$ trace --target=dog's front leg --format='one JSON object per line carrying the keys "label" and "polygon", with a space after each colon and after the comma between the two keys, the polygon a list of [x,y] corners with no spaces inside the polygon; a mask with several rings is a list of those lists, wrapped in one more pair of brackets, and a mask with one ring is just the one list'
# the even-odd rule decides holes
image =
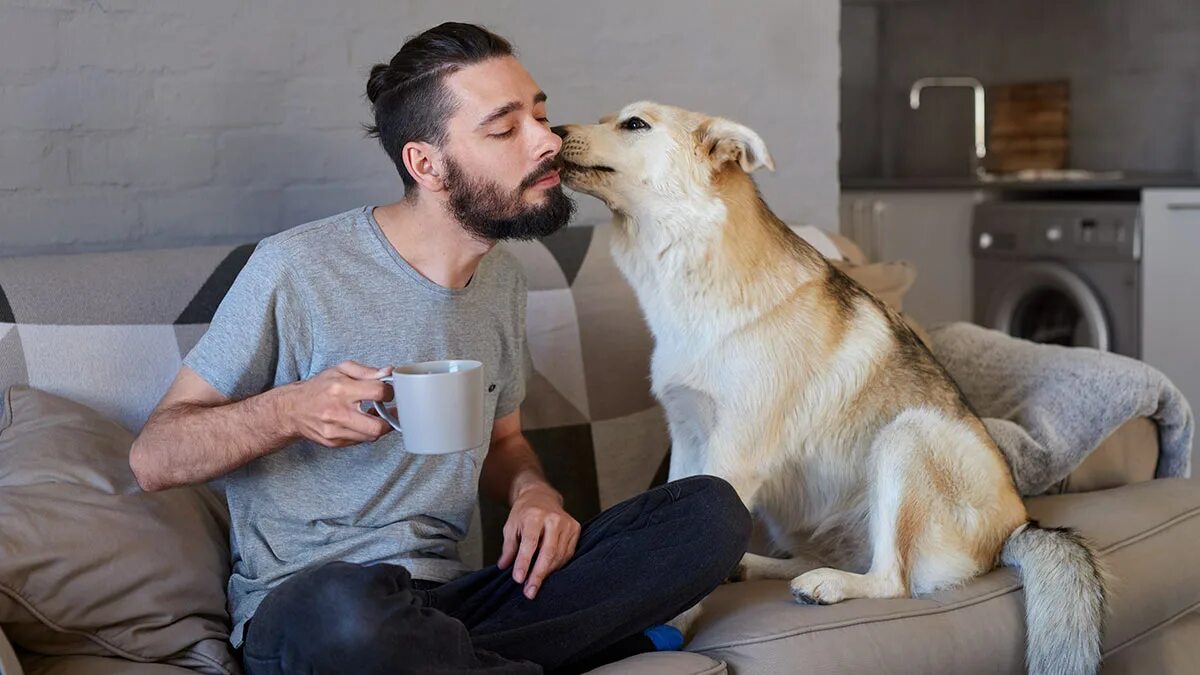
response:
{"label": "dog's front leg", "polygon": [[732,486],[747,509],[754,515],[759,491],[766,479],[766,473],[762,470],[763,465],[753,457],[739,453],[736,449],[747,446],[712,443],[707,449],[702,473],[720,477]]}
{"label": "dog's front leg", "polygon": [[821,562],[802,556],[794,556],[790,558],[776,558],[747,552],[729,577],[729,581],[747,581],[759,579],[781,579],[790,580],[812,570],[822,567]]}
{"label": "dog's front leg", "polygon": [[704,473],[715,414],[711,397],[688,387],[673,386],[666,388],[661,397],[668,424],[671,446],[668,478],[672,481]]}
{"label": "dog's front leg", "polygon": [[704,473],[703,449],[699,447],[688,438],[672,434],[671,451],[668,472],[668,480],[672,481]]}

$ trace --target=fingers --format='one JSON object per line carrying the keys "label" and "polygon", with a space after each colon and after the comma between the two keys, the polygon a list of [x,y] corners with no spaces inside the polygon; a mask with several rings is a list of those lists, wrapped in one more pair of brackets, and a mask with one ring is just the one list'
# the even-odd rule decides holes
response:
{"label": "fingers", "polygon": [[[551,514],[545,518],[540,526],[535,530],[540,536],[541,547],[536,552],[537,560],[525,583],[524,594],[529,599],[534,599],[547,577],[559,569],[571,559],[575,552],[581,527],[577,521],[568,515]],[[521,581],[514,567],[514,580]]]}
{"label": "fingers", "polygon": [[544,526],[541,547],[537,554],[537,561],[525,584],[524,592],[527,598],[532,599],[536,596],[538,590],[547,575],[558,567],[559,559],[562,546],[560,528],[556,520],[546,519]]}
{"label": "fingers", "polygon": [[312,440],[328,448],[341,448],[360,443],[367,442],[369,439],[363,435],[351,432],[339,427],[329,425],[318,430]]}
{"label": "fingers", "polygon": [[377,380],[349,380],[343,382],[338,394],[350,401],[385,401],[391,398],[390,387],[384,382]]}
{"label": "fingers", "polygon": [[380,417],[360,412],[355,410],[344,423],[348,432],[365,436],[367,440],[374,440],[392,429],[391,425]]}
{"label": "fingers", "polygon": [[390,366],[382,368],[372,368],[348,359],[338,364],[335,368],[338,372],[355,379],[361,380],[376,379],[388,374],[392,370]]}
{"label": "fingers", "polygon": [[505,526],[503,530],[503,536],[504,538],[501,555],[497,563],[498,569],[506,569],[515,559],[518,548],[519,538],[517,534],[516,526],[510,521]]}
{"label": "fingers", "polygon": [[513,568],[513,579],[518,583],[523,584],[526,579],[541,537],[542,523],[538,521],[526,521],[526,525],[520,530],[520,545],[516,561]]}
{"label": "fingers", "polygon": [[334,406],[327,410],[315,426],[316,437],[309,437],[327,447],[340,447],[373,441],[392,430],[391,424],[379,417],[362,412],[355,403],[355,406],[342,405]]}
{"label": "fingers", "polygon": [[564,534],[565,543],[563,548],[563,552],[560,563],[560,567],[568,562],[574,557],[581,532],[581,526],[579,522],[571,517],[569,521],[569,526]]}
{"label": "fingers", "polygon": [[345,447],[351,445],[373,441],[382,435],[360,430],[341,422],[322,424],[317,430],[318,436],[315,440],[327,447]]}
{"label": "fingers", "polygon": [[297,406],[298,425],[303,437],[327,447],[340,447],[373,441],[392,430],[391,426],[377,415],[368,414],[362,410],[362,401],[382,402],[393,398],[391,387],[378,379],[391,371],[392,367],[372,368],[353,361],[347,360],[323,371],[315,377],[301,384],[306,389],[302,404]]}

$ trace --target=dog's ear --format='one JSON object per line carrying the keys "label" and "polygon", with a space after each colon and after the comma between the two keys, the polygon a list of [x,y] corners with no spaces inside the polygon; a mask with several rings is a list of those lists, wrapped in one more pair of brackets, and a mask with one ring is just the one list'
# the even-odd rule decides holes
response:
{"label": "dog's ear", "polygon": [[599,124],[607,124],[611,123],[616,120],[617,112],[610,112],[599,119]]}
{"label": "dog's ear", "polygon": [[750,173],[763,166],[774,172],[773,160],[762,138],[750,128],[723,118],[710,118],[700,125],[696,132],[699,149],[717,166],[727,162],[736,162],[745,172]]}

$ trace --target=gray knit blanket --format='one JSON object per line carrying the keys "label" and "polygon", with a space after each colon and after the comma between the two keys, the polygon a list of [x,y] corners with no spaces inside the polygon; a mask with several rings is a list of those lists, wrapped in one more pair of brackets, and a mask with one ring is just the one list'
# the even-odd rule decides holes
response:
{"label": "gray knit blanket", "polygon": [[1111,433],[1131,418],[1148,417],[1158,424],[1160,446],[1156,477],[1189,477],[1194,424],[1193,413],[1181,392],[1159,371],[1135,359],[1091,349],[1037,344],[968,323],[952,323],[930,330],[932,352],[947,370],[1007,457],[1021,495],[1041,495],[1073,471]]}

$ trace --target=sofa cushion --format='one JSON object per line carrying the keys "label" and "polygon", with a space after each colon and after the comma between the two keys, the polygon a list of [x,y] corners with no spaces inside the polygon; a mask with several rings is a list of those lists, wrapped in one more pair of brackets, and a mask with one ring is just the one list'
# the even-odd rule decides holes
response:
{"label": "sofa cushion", "polygon": [[1108,656],[1103,665],[1102,672],[1106,675],[1143,675],[1149,673],[1160,675],[1184,674],[1191,675],[1197,672],[1197,647],[1200,643],[1200,612],[1192,612],[1164,624],[1158,629],[1137,641]]}
{"label": "sofa cushion", "polygon": [[1096,491],[1154,479],[1160,450],[1157,424],[1152,419],[1144,417],[1138,417],[1128,421],[1116,429],[1098,445],[1078,467],[1051,491],[1056,493]]}
{"label": "sofa cushion", "polygon": [[637,655],[588,671],[588,675],[720,675],[727,672],[725,664],[702,655],[688,652],[651,652]]}
{"label": "sofa cushion", "polygon": [[227,643],[229,631],[224,592],[229,571],[228,518],[220,498],[206,488],[184,488],[149,494],[139,491],[128,464],[131,433],[87,407],[35,389],[19,386],[7,390],[0,405],[0,576],[0,623],[11,641],[21,650],[47,655],[117,656],[134,661],[167,663],[222,675],[241,671]]}
{"label": "sofa cushion", "polygon": [[[1023,672],[1024,644],[1023,599],[1018,575],[1011,569],[998,569],[960,588],[917,599],[854,600],[826,607],[802,606],[793,603],[785,581],[761,581],[722,585],[706,601],[690,649],[726,662],[738,674],[789,672],[879,672],[900,673]],[[1114,578],[1111,587],[1111,614],[1104,642],[1105,653],[1113,655],[1163,624],[1200,608],[1200,484],[1190,480],[1174,479],[1145,482],[1098,492],[1048,496],[1028,500],[1029,512],[1045,526],[1074,526],[1095,543]]]}
{"label": "sofa cushion", "polygon": [[122,659],[96,656],[32,656],[25,659],[25,675],[194,675],[194,671],[182,667],[156,663],[137,663]]}

